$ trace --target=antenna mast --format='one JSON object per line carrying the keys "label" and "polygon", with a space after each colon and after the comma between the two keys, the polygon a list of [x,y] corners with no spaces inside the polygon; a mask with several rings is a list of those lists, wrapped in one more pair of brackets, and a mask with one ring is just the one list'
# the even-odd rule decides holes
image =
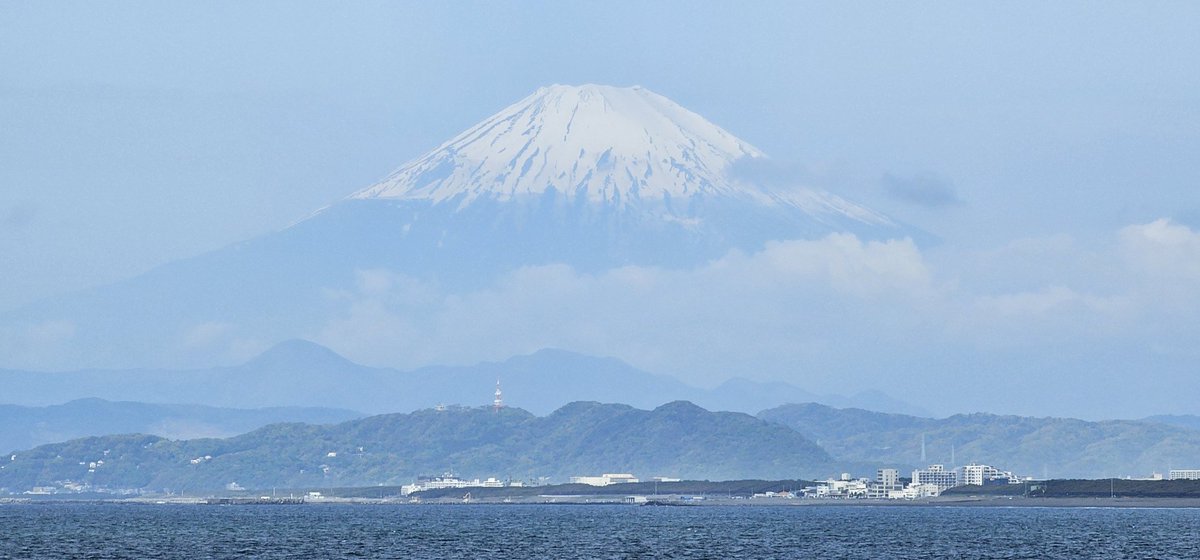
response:
{"label": "antenna mast", "polygon": [[502,393],[499,379],[497,379],[495,393],[494,392],[493,408],[496,413],[503,407]]}

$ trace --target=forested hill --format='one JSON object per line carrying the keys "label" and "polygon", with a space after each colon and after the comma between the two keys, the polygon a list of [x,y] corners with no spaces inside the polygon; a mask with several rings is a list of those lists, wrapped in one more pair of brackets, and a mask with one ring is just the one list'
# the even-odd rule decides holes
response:
{"label": "forested hill", "polygon": [[740,413],[712,412],[681,400],[647,411],[623,405],[575,402],[541,418],[519,409],[457,408],[375,416],[334,425],[276,424],[233,438],[175,441],[144,435],[93,437],[39,447],[0,459],[0,488],[19,493],[35,486],[62,486],[66,481],[98,488],[185,492],[219,491],[234,483],[244,488],[395,485],[410,482],[419,475],[439,474],[449,469],[466,478],[494,476],[526,481],[545,476],[560,482],[573,475],[596,475],[606,472],[629,472],[641,477],[666,476],[697,480],[810,478],[827,476],[841,469],[825,451],[796,431]]}
{"label": "forested hill", "polygon": [[1019,475],[1052,478],[1095,478],[1145,476],[1183,465],[1200,465],[1200,431],[1156,422],[1123,420],[1089,421],[1068,418],[1030,417],[978,413],[956,415],[940,419],[881,413],[857,409],[840,409],[809,403],[782,406],[762,411],[758,417],[787,426],[818,443],[840,460],[913,468],[921,463],[922,437],[925,442],[926,462],[960,465],[975,462],[989,464]]}

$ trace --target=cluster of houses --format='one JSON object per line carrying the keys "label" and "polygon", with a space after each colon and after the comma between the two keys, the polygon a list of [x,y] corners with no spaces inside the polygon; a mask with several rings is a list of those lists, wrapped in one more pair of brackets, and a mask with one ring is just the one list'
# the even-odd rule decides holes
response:
{"label": "cluster of houses", "polygon": [[401,486],[401,495],[407,496],[413,493],[427,490],[451,488],[455,489],[470,488],[488,488],[521,487],[525,484],[520,481],[502,481],[494,477],[481,480],[477,478],[472,480],[460,479],[449,472],[441,476],[429,477],[420,477],[415,483]]}
{"label": "cluster of houses", "polygon": [[948,469],[942,464],[930,465],[926,468],[914,470],[908,483],[902,482],[898,469],[888,468],[878,469],[874,480],[863,478],[852,478],[849,473],[843,473],[839,479],[829,479],[801,490],[801,496],[811,498],[840,499],[916,499],[937,496],[949,488],[968,485],[982,486],[1006,484],[1020,484],[1032,479],[1019,477],[1008,471],[1002,471],[992,466],[973,463],[956,469]]}
{"label": "cluster of houses", "polygon": [[[520,487],[526,486],[525,482],[513,480],[503,481],[492,476],[486,479],[461,479],[451,473],[446,473],[440,476],[420,477],[414,483],[402,486],[401,491],[402,495],[407,496],[413,493],[427,490],[452,488],[457,489],[485,488]],[[639,479],[632,474],[626,473],[606,473],[598,476],[574,476],[569,478],[570,483],[594,486],[607,486],[617,484],[638,483]],[[679,482],[680,478],[660,477],[655,477],[650,480],[657,482]]]}
{"label": "cluster of houses", "polygon": [[[767,492],[751,496],[756,498],[879,499],[917,499],[937,496],[949,488],[968,485],[982,486],[1024,483],[1032,478],[1021,478],[1008,471],[1002,471],[992,466],[974,463],[961,467],[949,469],[939,463],[914,471],[908,480],[901,479],[899,469],[889,468],[878,469],[874,479],[854,478],[848,473],[843,473],[840,478],[822,481],[796,492]],[[495,478],[466,480],[447,473],[436,477],[422,477],[412,484],[404,485],[400,491],[405,496],[425,490],[452,488],[459,489],[517,487],[526,485],[519,481],[505,481]],[[640,482],[638,478],[628,473],[606,473],[598,476],[574,476],[569,479],[571,483],[595,486],[605,486]],[[654,477],[655,482],[679,482],[678,478]]]}

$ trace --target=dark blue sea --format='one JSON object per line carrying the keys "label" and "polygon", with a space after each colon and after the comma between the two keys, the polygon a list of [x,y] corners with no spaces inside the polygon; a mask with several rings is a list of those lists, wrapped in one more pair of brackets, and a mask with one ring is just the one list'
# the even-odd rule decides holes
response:
{"label": "dark blue sea", "polygon": [[425,559],[484,558],[715,558],[924,559],[928,558],[1029,559],[1133,558],[1146,559],[1200,559],[1200,509],[1166,509],[804,506],[800,507],[649,507],[569,505],[357,505],[243,506],[96,504],[0,504],[0,558],[89,558],[93,559],[158,558],[216,559],[235,558],[402,558]]}

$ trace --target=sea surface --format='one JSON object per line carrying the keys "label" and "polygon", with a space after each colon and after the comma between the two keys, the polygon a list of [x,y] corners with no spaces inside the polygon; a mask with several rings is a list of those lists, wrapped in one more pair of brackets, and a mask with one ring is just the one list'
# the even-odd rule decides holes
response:
{"label": "sea surface", "polygon": [[849,507],[827,506],[775,507],[646,507],[607,505],[274,505],[234,506],[125,504],[32,504],[0,505],[0,558],[189,558],[407,558],[418,559],[493,558],[818,558],[822,559],[913,558],[1046,559],[1115,558],[1200,559],[1200,509],[922,507]]}

